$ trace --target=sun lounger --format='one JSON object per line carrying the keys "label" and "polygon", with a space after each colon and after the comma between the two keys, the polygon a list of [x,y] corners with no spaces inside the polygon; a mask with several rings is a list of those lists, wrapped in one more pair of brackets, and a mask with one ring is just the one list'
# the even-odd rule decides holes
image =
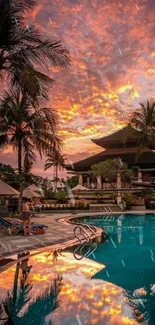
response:
{"label": "sun lounger", "polygon": [[16,225],[18,224],[11,223],[10,221],[6,220],[2,217],[0,217],[0,230],[5,233],[9,235],[15,235],[19,233],[20,232],[22,232],[22,224]]}
{"label": "sun lounger", "polygon": [[[23,226],[21,222],[16,224],[11,222],[12,221],[5,220],[4,218],[0,217],[0,231],[4,232],[9,235],[15,235],[19,233],[23,234]],[[34,234],[40,234],[45,233],[45,232],[48,228],[48,226],[43,224],[35,224],[31,226],[32,232]]]}

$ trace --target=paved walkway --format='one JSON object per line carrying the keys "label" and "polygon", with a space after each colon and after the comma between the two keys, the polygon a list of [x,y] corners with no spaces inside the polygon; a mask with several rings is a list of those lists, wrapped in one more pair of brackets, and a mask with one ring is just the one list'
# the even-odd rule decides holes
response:
{"label": "paved walkway", "polygon": [[[77,244],[79,242],[75,238],[73,231],[75,227],[75,225],[63,223],[58,222],[58,219],[63,218],[74,217],[74,215],[68,213],[66,214],[62,214],[42,214],[41,217],[31,219],[35,223],[39,223],[48,225],[48,230],[44,235],[26,236],[25,237],[20,235],[12,236],[0,234],[0,258],[23,251],[27,250],[44,249],[48,246],[52,246],[50,250],[62,248],[63,249],[71,245]],[[137,214],[135,215],[148,213],[150,214],[153,213],[155,214],[155,210],[135,211],[126,211],[125,214]],[[91,216],[95,215],[97,216],[102,214],[109,215],[109,211],[108,213],[97,212],[93,213],[79,213],[78,215],[87,216],[88,214]],[[101,231],[102,230],[98,229],[98,236],[101,236]],[[118,214],[118,212],[112,214]]]}
{"label": "paved walkway", "polygon": [[31,249],[43,248],[46,246],[57,245],[62,246],[59,244],[63,244],[63,246],[69,241],[73,241],[76,243],[75,236],[74,238],[73,230],[75,226],[70,224],[63,224],[57,221],[59,220],[57,219],[64,218],[71,216],[72,215],[66,214],[56,215],[42,215],[42,216],[38,218],[34,218],[31,220],[35,223],[39,223],[48,225],[48,229],[44,235],[25,236],[19,235],[14,236],[4,235],[0,233],[0,257],[2,257],[10,255],[10,253],[16,253],[20,251]]}

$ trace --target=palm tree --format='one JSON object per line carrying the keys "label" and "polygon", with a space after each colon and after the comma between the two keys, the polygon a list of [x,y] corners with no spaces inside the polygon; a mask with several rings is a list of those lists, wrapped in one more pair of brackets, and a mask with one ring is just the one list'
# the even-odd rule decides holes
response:
{"label": "palm tree", "polygon": [[[41,295],[32,300],[31,297],[32,283],[27,279],[26,281],[21,278],[19,288],[18,286],[16,301],[14,305],[14,309],[12,308],[12,304],[13,298],[12,294],[8,293],[6,298],[1,302],[0,309],[0,320],[5,321],[4,325],[20,325],[24,324],[29,325],[33,325],[35,320],[35,324],[40,325],[45,325],[45,318],[51,313],[59,307],[61,302],[59,299],[59,294],[62,288],[63,283],[61,278],[63,277],[59,276],[54,279],[52,284],[47,288],[44,291]],[[52,325],[52,321],[49,321],[48,325]],[[5,315],[3,315],[5,311]]]}
{"label": "palm tree", "polygon": [[43,72],[47,70],[48,64],[52,65],[57,68],[67,68],[71,63],[68,51],[63,46],[62,41],[56,40],[55,39],[51,40],[43,34],[33,25],[28,26],[25,17],[26,12],[32,10],[37,1],[33,0],[1,0],[0,3],[0,73],[10,79],[13,85],[17,85],[26,92],[28,92],[33,98],[40,94],[43,97],[47,97],[47,87],[50,86],[53,80]]}
{"label": "palm tree", "polygon": [[139,104],[141,105],[140,109],[139,109],[133,113],[131,120],[131,124],[134,128],[139,130],[140,131],[139,135],[139,147],[138,154],[141,154],[142,152],[146,147],[153,148],[155,143],[155,102],[150,101],[147,101],[146,104]]}
{"label": "palm tree", "polygon": [[29,165],[36,160],[36,152],[38,152],[40,156],[45,155],[57,145],[58,146],[60,141],[56,134],[56,129],[58,118],[56,112],[49,108],[44,107],[39,108],[37,104],[37,109],[32,105],[32,101],[30,97],[26,94],[22,94],[19,90],[14,90],[9,93],[7,92],[4,99],[0,100],[0,146],[3,147],[9,145],[13,147],[13,149],[17,151],[18,155],[18,170],[20,187],[20,191],[19,210],[21,206],[22,191],[23,189],[23,168],[26,164],[25,161],[29,162]]}
{"label": "palm tree", "polygon": [[57,189],[58,175],[58,169],[66,167],[65,166],[65,155],[61,155],[60,151],[61,150],[57,149],[47,155],[47,158],[45,164],[45,170],[50,169],[48,168],[54,167],[54,176],[55,186],[55,190]]}
{"label": "palm tree", "polygon": [[137,294],[128,291],[126,295],[128,302],[133,311],[134,314],[137,321],[141,323],[147,321],[147,325],[155,325],[155,293],[153,287],[153,285],[150,285],[143,288],[143,292]]}

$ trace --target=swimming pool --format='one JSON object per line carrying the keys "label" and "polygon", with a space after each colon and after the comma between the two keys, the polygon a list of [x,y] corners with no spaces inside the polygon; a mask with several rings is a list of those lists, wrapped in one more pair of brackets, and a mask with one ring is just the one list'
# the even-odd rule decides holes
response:
{"label": "swimming pool", "polygon": [[109,237],[107,242],[99,245],[96,251],[86,259],[86,257],[80,261],[75,260],[71,251],[65,251],[57,256],[53,262],[53,254],[49,251],[39,253],[31,252],[31,257],[28,252],[19,263],[12,265],[0,274],[0,297],[1,301],[0,316],[0,324],[15,325],[96,325],[137,325],[144,313],[148,325],[148,320],[155,318],[155,298],[153,285],[155,284],[155,260],[154,256],[155,252],[154,244],[155,224],[154,216],[128,216],[122,215],[108,220],[104,216],[99,219],[93,218],[87,218],[87,222],[91,224],[106,227]]}

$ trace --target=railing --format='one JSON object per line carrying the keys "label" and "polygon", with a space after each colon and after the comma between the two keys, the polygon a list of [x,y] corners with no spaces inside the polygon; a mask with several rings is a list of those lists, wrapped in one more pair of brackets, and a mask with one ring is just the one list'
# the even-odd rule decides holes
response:
{"label": "railing", "polygon": [[[94,227],[92,227],[88,225],[79,225],[74,228],[74,234],[80,243],[80,244],[74,251],[74,255],[75,259],[80,260],[84,257],[88,257],[89,255],[94,253],[94,252],[97,248],[97,243],[92,243],[92,234],[97,240],[97,236],[95,230],[94,232]],[[79,230],[79,234],[77,234],[77,230]],[[86,230],[87,228],[89,231],[89,232]]]}

